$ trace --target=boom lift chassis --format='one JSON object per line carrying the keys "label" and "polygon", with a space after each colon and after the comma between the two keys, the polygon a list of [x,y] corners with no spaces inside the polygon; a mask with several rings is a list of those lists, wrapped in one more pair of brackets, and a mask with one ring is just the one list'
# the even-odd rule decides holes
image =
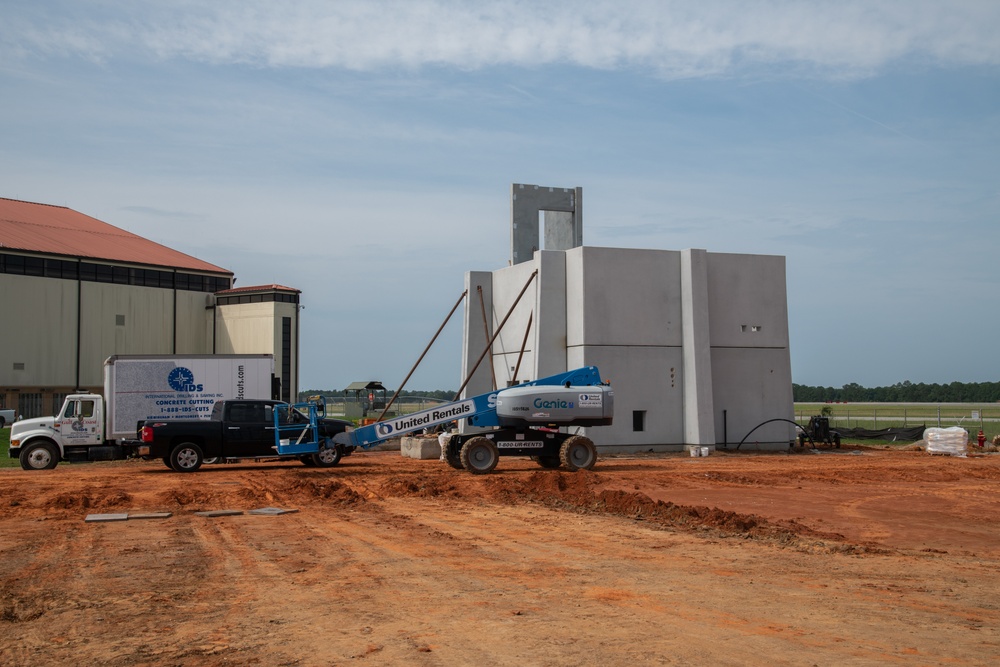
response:
{"label": "boom lift chassis", "polygon": [[444,448],[445,459],[452,467],[476,474],[490,473],[496,466],[499,456],[530,456],[544,468],[591,469],[598,459],[594,442],[586,436],[560,432],[559,427],[609,425],[612,421],[614,392],[601,378],[597,368],[592,366],[574,370],[365,426],[334,436],[331,442],[321,436],[316,426],[317,415],[324,408],[315,401],[294,405],[309,417],[310,428],[303,430],[301,424],[297,428],[303,435],[294,442],[282,438],[282,427],[275,412],[276,448],[279,454],[309,454],[336,446],[368,449],[387,440],[417,431],[463,420],[478,432],[450,435]]}

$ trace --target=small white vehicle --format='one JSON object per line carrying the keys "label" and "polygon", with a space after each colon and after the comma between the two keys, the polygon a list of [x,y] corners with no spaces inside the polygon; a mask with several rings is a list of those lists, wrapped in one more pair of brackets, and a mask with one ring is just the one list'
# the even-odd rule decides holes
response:
{"label": "small white vehicle", "polygon": [[0,429],[1,429],[17,420],[17,416],[14,409],[0,409]]}

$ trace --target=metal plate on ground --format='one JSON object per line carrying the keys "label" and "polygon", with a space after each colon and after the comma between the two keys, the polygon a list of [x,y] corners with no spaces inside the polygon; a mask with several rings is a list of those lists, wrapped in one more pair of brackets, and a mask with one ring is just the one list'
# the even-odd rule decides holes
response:
{"label": "metal plate on ground", "polygon": [[124,521],[128,519],[129,515],[125,513],[107,513],[103,514],[89,514],[85,519],[86,522],[97,522],[120,521]]}
{"label": "metal plate on ground", "polygon": [[278,515],[297,512],[300,510],[294,509],[285,509],[273,507],[265,507],[267,508],[262,508],[251,510],[247,513],[255,515]]}
{"label": "metal plate on ground", "polygon": [[130,513],[127,515],[129,520],[138,519],[163,519],[170,518],[173,514],[170,512],[152,512],[150,513]]}

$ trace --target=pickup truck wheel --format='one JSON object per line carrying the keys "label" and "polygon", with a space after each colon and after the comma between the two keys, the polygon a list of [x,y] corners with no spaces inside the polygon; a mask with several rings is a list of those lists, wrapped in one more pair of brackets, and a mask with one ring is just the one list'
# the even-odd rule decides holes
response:
{"label": "pickup truck wheel", "polygon": [[203,464],[215,464],[220,462],[220,457],[210,457],[203,460]]}
{"label": "pickup truck wheel", "polygon": [[55,468],[59,460],[58,452],[54,445],[47,443],[37,443],[29,445],[21,450],[19,458],[22,469],[27,470],[45,470]]}
{"label": "pickup truck wheel", "polygon": [[319,449],[316,454],[311,455],[314,465],[323,468],[336,466],[340,461],[342,456],[339,448],[335,446],[327,446],[326,443],[320,442]]}
{"label": "pickup truck wheel", "polygon": [[169,458],[172,469],[178,472],[193,472],[199,469],[204,459],[203,453],[200,447],[193,443],[183,443],[176,446],[171,453]]}
{"label": "pickup truck wheel", "polygon": [[597,459],[597,450],[592,440],[585,436],[576,435],[569,438],[563,443],[560,449],[560,460],[568,470],[573,471],[582,469],[589,470],[593,468]]}
{"label": "pickup truck wheel", "polygon": [[497,465],[499,455],[496,445],[488,438],[480,436],[468,440],[462,447],[460,453],[460,459],[464,469],[474,474],[486,474],[492,471]]}

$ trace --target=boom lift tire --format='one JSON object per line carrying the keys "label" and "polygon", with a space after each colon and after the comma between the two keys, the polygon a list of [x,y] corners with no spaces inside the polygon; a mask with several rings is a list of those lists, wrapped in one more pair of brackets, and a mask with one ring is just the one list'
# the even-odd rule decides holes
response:
{"label": "boom lift tire", "polygon": [[560,459],[562,463],[568,470],[573,471],[582,469],[589,470],[593,468],[597,460],[597,452],[596,447],[591,439],[585,436],[576,435],[567,439],[560,447]]}
{"label": "boom lift tire", "polygon": [[204,459],[203,451],[197,444],[188,442],[177,445],[172,451],[169,458],[172,469],[178,472],[193,472],[198,470],[201,466]]}
{"label": "boom lift tire", "polygon": [[455,449],[450,440],[449,442],[444,448],[444,458],[448,465],[454,469],[463,470],[463,465],[460,456],[460,452]]}
{"label": "boom lift tire", "polygon": [[560,456],[534,456],[530,458],[542,467],[548,469],[552,469],[559,468],[561,464]]}
{"label": "boom lift tire", "polygon": [[37,442],[22,449],[19,455],[19,461],[23,470],[46,470],[55,468],[59,460],[58,450],[56,449],[55,445],[48,442]]}
{"label": "boom lift tire", "polygon": [[474,474],[486,474],[492,471],[497,465],[499,453],[495,444],[488,438],[479,436],[471,439],[463,445],[460,454],[460,459],[464,469]]}
{"label": "boom lift tire", "polygon": [[318,452],[311,455],[313,463],[316,467],[325,468],[337,466],[342,457],[341,450],[336,446],[330,446],[328,441],[321,441]]}

